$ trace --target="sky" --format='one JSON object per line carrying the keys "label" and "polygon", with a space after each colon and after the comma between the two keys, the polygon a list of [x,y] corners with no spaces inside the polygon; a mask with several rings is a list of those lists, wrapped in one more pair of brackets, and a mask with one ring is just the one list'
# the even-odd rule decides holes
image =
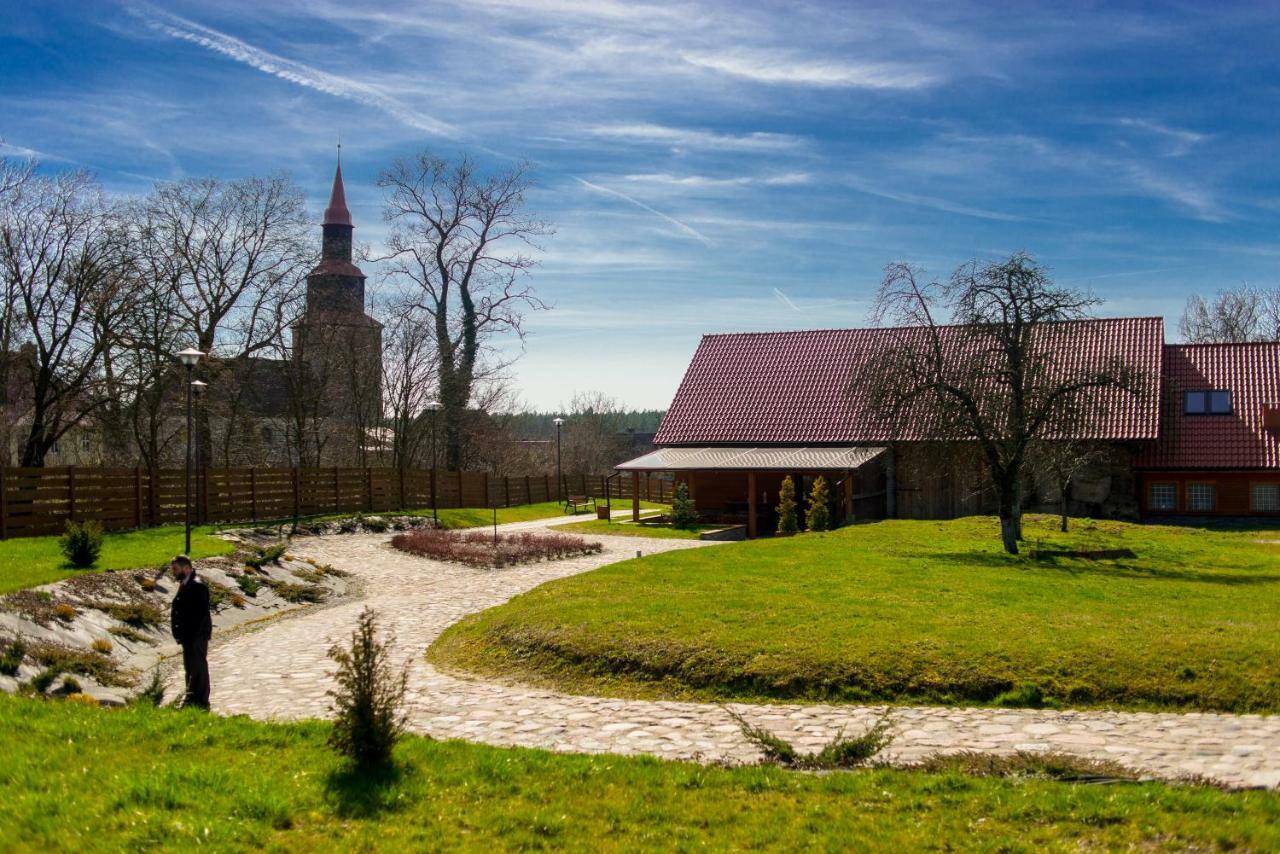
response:
{"label": "sky", "polygon": [[[862,326],[886,263],[906,261],[942,277],[966,260],[1029,251],[1062,283],[1095,291],[1106,315],[1163,315],[1172,341],[1186,296],[1240,284],[1280,284],[1280,148],[1280,3],[934,3],[572,2],[568,0],[221,0],[210,2],[0,2],[0,155],[38,157],[47,169],[88,167],[113,194],[143,194],[158,180],[288,172],[301,186],[318,221],[329,191],[338,138],[357,240],[376,250],[385,234],[376,177],[393,160],[425,149],[446,158],[467,154],[495,172],[526,159],[536,180],[528,209],[553,225],[530,281],[550,309],[529,315],[511,376],[525,406],[557,409],[578,391],[599,390],[635,408],[666,408],[703,333]],[[385,287],[378,270],[366,264],[371,290]]]}

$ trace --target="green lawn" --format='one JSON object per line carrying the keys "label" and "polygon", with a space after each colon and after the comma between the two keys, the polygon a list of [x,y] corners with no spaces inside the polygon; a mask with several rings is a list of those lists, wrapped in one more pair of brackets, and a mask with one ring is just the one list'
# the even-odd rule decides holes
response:
{"label": "green lawn", "polygon": [[[56,581],[85,572],[70,567],[61,553],[57,536],[8,539],[0,543],[0,594]],[[129,569],[141,567],[159,567],[184,549],[184,530],[182,526],[166,526],[134,531],[105,534],[101,556],[93,571]],[[214,526],[206,526],[192,530],[192,557],[201,558],[230,553],[235,548],[232,543],[213,536]]]}
{"label": "green lawn", "polygon": [[[1076,521],[1070,534],[1058,534],[1050,517],[1028,518],[1025,555],[1011,558],[1001,551],[994,519],[976,517],[951,521],[885,521],[785,539],[762,540],[652,555],[547,584],[449,628],[428,653],[441,666],[496,674],[577,692],[625,696],[1030,705],[1280,712],[1280,547],[1271,533]],[[1135,555],[1106,560],[1031,552],[1130,548]]]}
{"label": "green lawn", "polygon": [[[497,519],[499,524],[514,522],[532,521],[567,515],[563,504],[555,501],[497,509]],[[493,524],[493,510],[489,508],[453,508],[438,510],[442,527],[453,529],[457,528],[478,527]],[[640,505],[644,508],[665,508],[665,505],[642,501]],[[614,509],[620,509],[623,501],[630,507],[630,499],[614,499]],[[415,510],[416,515],[431,515],[431,510]],[[584,511],[579,515],[588,516],[591,511]]]}
{"label": "green lawn", "polygon": [[642,525],[630,522],[629,515],[625,521],[609,521],[594,519],[554,526],[550,529],[567,533],[678,539],[698,539],[701,532],[724,526],[699,525],[689,529],[676,529],[667,524],[654,523]]}
{"label": "green lawn", "polygon": [[736,849],[915,850],[953,845],[1007,851],[1276,849],[1280,844],[1280,795],[1272,792],[1227,793],[1211,788],[1150,783],[1097,785],[939,773],[873,770],[815,776],[769,768],[718,768],[640,758],[568,755],[409,738],[396,750],[400,771],[378,780],[360,780],[344,770],[324,743],[329,729],[324,723],[276,724],[157,709],[100,710],[71,703],[0,697],[0,848],[7,851],[187,849],[238,850],[613,850]]}

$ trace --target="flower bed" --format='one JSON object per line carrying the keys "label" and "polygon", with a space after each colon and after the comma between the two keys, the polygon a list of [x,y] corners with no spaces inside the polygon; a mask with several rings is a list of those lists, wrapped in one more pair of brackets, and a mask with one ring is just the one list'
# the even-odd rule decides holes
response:
{"label": "flower bed", "polygon": [[563,534],[527,532],[497,536],[496,544],[493,533],[424,528],[396,535],[392,540],[393,547],[409,553],[442,561],[461,563],[472,567],[499,567],[600,553],[603,548],[601,543],[588,541],[579,537]]}

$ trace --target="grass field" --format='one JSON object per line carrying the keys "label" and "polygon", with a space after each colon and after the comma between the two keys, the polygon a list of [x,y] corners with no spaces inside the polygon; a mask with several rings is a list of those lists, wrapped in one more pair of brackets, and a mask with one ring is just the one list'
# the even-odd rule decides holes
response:
{"label": "grass field", "polygon": [[370,781],[347,773],[325,744],[326,723],[274,724],[149,708],[108,711],[71,703],[0,697],[0,848],[7,851],[184,849],[239,850],[609,850],[736,849],[915,850],[950,845],[1004,851],[1276,849],[1280,844],[1280,795],[1273,792],[1226,793],[1212,788],[1149,783],[1100,785],[942,773],[872,770],[816,776],[767,768],[712,768],[640,758],[568,755],[407,738],[397,750],[398,771]]}
{"label": "grass field", "polygon": [[[547,519],[567,515],[563,504],[555,501],[497,509],[497,520],[499,524]],[[453,529],[457,528],[478,527],[493,524],[493,510],[489,508],[454,508],[438,510],[442,527]],[[641,502],[642,508],[663,508],[666,506],[650,502]],[[425,511],[416,511],[418,515],[431,515],[429,508]],[[615,499],[615,507],[619,506],[620,499]],[[626,506],[630,506],[629,499]]]}
{"label": "grass field", "polygon": [[722,526],[706,525],[699,525],[689,529],[678,529],[665,524],[652,524],[640,525],[627,521],[590,519],[586,521],[570,523],[554,526],[550,529],[567,533],[678,539],[698,539],[701,532]]}
{"label": "grass field", "polygon": [[[571,691],[620,696],[910,702],[1280,712],[1280,548],[1273,534],[1077,520],[1070,535],[1057,533],[1051,518],[1028,518],[1024,556],[1003,554],[993,519],[976,517],[950,521],[885,521],[785,539],[762,540],[653,555],[553,582],[453,626],[433,646],[428,656],[441,666],[500,675]],[[1073,550],[1131,549],[1132,557],[1093,559],[1066,554]]]}
{"label": "grass field", "polygon": [[[57,536],[8,539],[0,543],[0,594],[56,581],[85,572],[71,567],[61,553]],[[167,526],[105,535],[102,552],[94,571],[160,566],[182,551],[184,546],[184,530],[182,526]],[[215,528],[203,527],[192,530],[192,557],[201,558],[230,553],[234,548],[233,544],[211,535]]]}

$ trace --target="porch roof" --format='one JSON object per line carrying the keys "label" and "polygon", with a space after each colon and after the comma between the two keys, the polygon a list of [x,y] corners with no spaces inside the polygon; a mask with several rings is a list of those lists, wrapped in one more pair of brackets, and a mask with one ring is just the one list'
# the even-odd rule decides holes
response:
{"label": "porch roof", "polygon": [[765,471],[772,470],[793,472],[855,469],[871,461],[885,452],[885,447],[848,446],[842,447],[792,447],[776,446],[738,447],[712,447],[665,447],[615,466],[620,471],[730,470],[735,471]]}

